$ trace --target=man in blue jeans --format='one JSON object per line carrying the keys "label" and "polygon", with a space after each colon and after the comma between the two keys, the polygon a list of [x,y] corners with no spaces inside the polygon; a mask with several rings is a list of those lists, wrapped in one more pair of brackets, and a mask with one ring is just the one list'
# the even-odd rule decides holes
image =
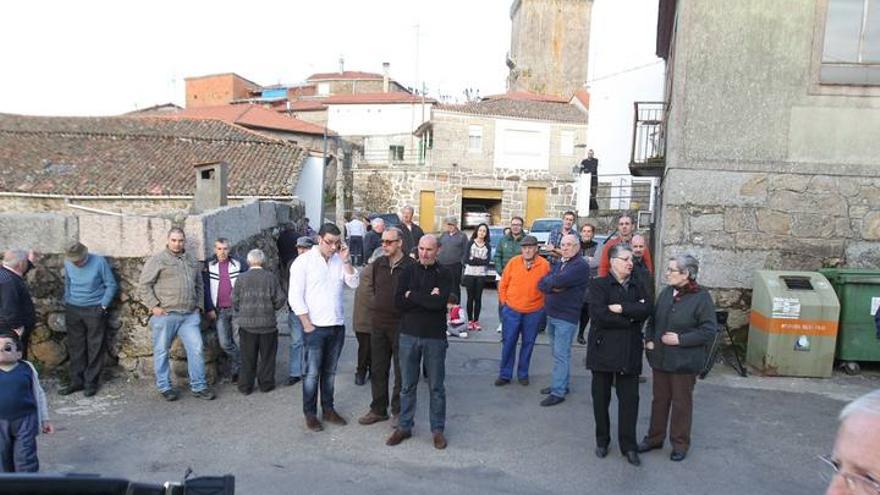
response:
{"label": "man in blue jeans", "polygon": [[419,262],[405,267],[401,273],[395,295],[395,304],[401,313],[398,347],[402,381],[400,397],[401,410],[399,424],[385,444],[389,446],[394,446],[411,437],[416,405],[417,388],[423,360],[430,391],[430,422],[434,448],[443,449],[448,445],[444,435],[446,414],[445,377],[445,360],[448,344],[446,338],[446,304],[453,285],[453,274],[437,262],[438,241],[433,235],[425,235],[420,239],[418,247]]}
{"label": "man in blue jeans", "polygon": [[550,386],[540,391],[548,396],[539,403],[543,406],[552,406],[562,402],[569,391],[571,348],[573,339],[578,329],[581,307],[589,279],[589,267],[584,259],[579,255],[580,245],[578,237],[574,235],[563,235],[559,247],[560,261],[554,264],[550,273],[539,282],[538,287],[545,295],[545,309],[547,316],[547,332],[550,342],[553,358],[553,367]]}
{"label": "man in blue jeans", "polygon": [[342,231],[333,223],[325,223],[318,231],[318,245],[296,259],[290,268],[289,304],[302,323],[304,336],[306,375],[303,381],[303,408],[307,429],[316,432],[323,431],[323,425],[317,417],[317,405],[319,390],[324,421],[342,426],[347,424],[346,420],[337,413],[334,402],[334,386],[337,364],[344,342],[344,324],[343,291],[345,286],[354,289],[359,285],[359,277],[350,259],[348,246],[340,241]]}
{"label": "man in blue jeans", "polygon": [[140,300],[151,310],[150,326],[152,331],[154,365],[157,389],[166,401],[176,401],[180,393],[172,387],[168,353],[175,336],[179,336],[186,350],[190,388],[195,397],[207,400],[215,399],[214,392],[207,386],[203,354],[203,343],[200,328],[200,314],[203,309],[203,284],[199,262],[190,254],[185,251],[185,235],[182,229],[175,227],[168,232],[166,249],[148,259],[142,271],[139,283]]}
{"label": "man in blue jeans", "polygon": [[[286,386],[292,386],[301,381],[303,373],[304,364],[303,359],[303,349],[304,335],[302,323],[299,318],[288,304],[289,309],[288,316],[288,322],[290,330],[289,359],[289,371]],[[311,237],[302,236],[297,239],[296,243],[297,257],[306,253],[316,244]],[[290,267],[288,266],[286,271],[289,275]]]}
{"label": "man in blue jeans", "polygon": [[237,383],[241,360],[241,355],[238,345],[238,328],[233,323],[232,295],[234,287],[240,274],[245,273],[248,269],[247,263],[230,255],[229,240],[221,237],[214,242],[214,250],[215,256],[208,260],[203,273],[205,300],[205,313],[209,320],[213,320],[220,345],[228,359],[230,376],[233,383]]}

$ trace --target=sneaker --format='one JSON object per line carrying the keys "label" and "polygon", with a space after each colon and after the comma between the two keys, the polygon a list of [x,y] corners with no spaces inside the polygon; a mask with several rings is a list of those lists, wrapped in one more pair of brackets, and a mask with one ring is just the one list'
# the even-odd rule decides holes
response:
{"label": "sneaker", "polygon": [[473,330],[477,331],[481,331],[482,329],[481,325],[479,321],[474,321],[474,323]]}
{"label": "sneaker", "polygon": [[365,415],[358,419],[358,423],[362,425],[371,425],[379,422],[386,421],[390,418],[386,415],[380,415],[372,411],[370,411]]}
{"label": "sneaker", "polygon": [[475,322],[471,320],[472,321],[468,321],[467,328],[469,330],[473,330]]}
{"label": "sneaker", "polygon": [[199,391],[192,391],[192,395],[197,398],[205,400],[214,400],[216,396],[214,392],[210,388],[206,388]]}
{"label": "sneaker", "polygon": [[461,338],[466,338],[468,337],[468,333],[463,331],[463,332],[458,333],[458,337]]}
{"label": "sneaker", "polygon": [[449,337],[453,336],[453,333],[451,331],[447,330],[446,333],[447,336]]}
{"label": "sneaker", "polygon": [[161,393],[162,397],[167,401],[172,402],[170,401],[175,401],[179,399],[179,392],[175,389],[171,388],[173,389],[166,390],[162,392]]}
{"label": "sneaker", "polygon": [[85,387],[83,394],[86,397],[91,397],[96,395],[98,388],[98,387],[94,385],[90,385]]}
{"label": "sneaker", "polygon": [[66,396],[74,393],[80,391],[84,390],[83,385],[69,385],[65,387],[58,390],[58,395]]}

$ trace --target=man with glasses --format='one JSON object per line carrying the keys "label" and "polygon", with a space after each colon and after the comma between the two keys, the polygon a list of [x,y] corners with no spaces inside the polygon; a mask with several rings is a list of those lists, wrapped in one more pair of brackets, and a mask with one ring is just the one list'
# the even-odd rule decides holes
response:
{"label": "man with glasses", "polygon": [[584,296],[589,280],[589,265],[580,255],[580,241],[575,234],[563,236],[559,245],[560,262],[553,265],[551,272],[540,280],[538,287],[545,295],[545,309],[547,316],[547,328],[553,359],[553,366],[550,386],[545,388],[540,392],[548,396],[540,402],[542,406],[552,406],[563,402],[569,391],[571,350],[572,342],[577,330]]}
{"label": "man with glasses", "polygon": [[337,226],[331,223],[324,223],[318,233],[319,244],[296,259],[291,266],[289,304],[303,325],[305,354],[306,375],[303,381],[303,409],[307,428],[316,432],[323,430],[323,425],[317,417],[317,405],[319,390],[324,421],[339,425],[348,424],[334,408],[334,384],[338,360],[344,343],[344,323],[343,290],[345,286],[355,290],[359,283],[358,272],[353,268],[347,245],[340,242],[341,232]]}
{"label": "man with glasses", "polygon": [[826,495],[868,494],[873,495],[880,494],[880,388],[857,399],[845,407],[840,415],[840,424],[835,443],[833,454],[821,458],[827,466],[830,480]]}
{"label": "man with glasses", "polygon": [[608,409],[610,404],[612,387],[616,389],[618,401],[618,440],[620,448],[629,463],[636,466],[641,465],[637,450],[636,429],[639,399],[638,380],[642,367],[642,324],[651,315],[652,305],[643,288],[632,280],[632,251],[627,245],[618,244],[608,249],[611,262],[610,275],[593,280],[590,290],[590,305],[591,327],[588,337],[587,366],[592,372],[592,398],[596,430],[596,455],[600,458],[607,457],[610,440],[610,421]]}
{"label": "man with glasses", "polygon": [[[357,421],[363,425],[368,425],[387,420],[389,403],[393,417],[399,420],[400,408],[401,374],[398,350],[398,328],[401,314],[395,304],[394,295],[399,283],[400,273],[417,262],[404,252],[401,231],[396,228],[392,228],[385,231],[382,236],[383,255],[364,269],[362,284],[369,278],[369,284],[366,290],[368,300],[363,303],[368,304],[371,321],[370,345],[372,356],[371,379],[372,399],[369,412]],[[389,373],[393,363],[395,378],[391,397],[389,401]]]}
{"label": "man with glasses", "polygon": [[[618,219],[618,228],[617,235],[607,241],[604,245],[603,251],[599,263],[598,276],[603,277],[608,276],[610,268],[610,257],[609,255],[611,248],[618,244],[630,244],[633,238],[635,225],[633,217],[629,213],[624,213]],[[645,247],[642,258],[649,271],[653,273],[653,265],[650,251]]]}
{"label": "man with glasses", "polygon": [[[494,263],[498,282],[502,278],[504,269],[512,258],[521,254],[521,242],[525,235],[523,231],[524,221],[522,217],[515,216],[511,219],[510,226],[510,233],[504,236],[497,245],[494,255]],[[502,320],[502,306],[499,302],[499,320]],[[501,334],[502,330],[502,323],[499,323],[496,332]]]}

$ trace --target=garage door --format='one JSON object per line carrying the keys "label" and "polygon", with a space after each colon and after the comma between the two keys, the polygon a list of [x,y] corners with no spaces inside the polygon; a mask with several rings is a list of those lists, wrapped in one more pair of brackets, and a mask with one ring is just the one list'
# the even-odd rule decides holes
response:
{"label": "garage door", "polygon": [[542,187],[527,187],[526,210],[526,225],[531,226],[535,219],[546,217],[546,188]]}

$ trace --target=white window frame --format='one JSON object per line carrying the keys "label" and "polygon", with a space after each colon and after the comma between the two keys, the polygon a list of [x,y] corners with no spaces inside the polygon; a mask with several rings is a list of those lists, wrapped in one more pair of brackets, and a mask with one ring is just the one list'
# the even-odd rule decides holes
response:
{"label": "white window frame", "polygon": [[468,144],[467,149],[469,153],[481,153],[483,148],[482,143],[483,129],[481,125],[470,125],[468,128]]}
{"label": "white window frame", "polygon": [[[826,30],[830,3],[837,0],[817,0],[816,5],[810,83],[809,94],[820,95],[880,96],[880,64],[871,63],[865,64],[837,64],[824,62]],[[877,17],[872,10],[871,14]]]}
{"label": "white window frame", "polygon": [[317,85],[317,94],[321,96],[326,96],[330,94],[330,83],[328,82],[319,82]]}

